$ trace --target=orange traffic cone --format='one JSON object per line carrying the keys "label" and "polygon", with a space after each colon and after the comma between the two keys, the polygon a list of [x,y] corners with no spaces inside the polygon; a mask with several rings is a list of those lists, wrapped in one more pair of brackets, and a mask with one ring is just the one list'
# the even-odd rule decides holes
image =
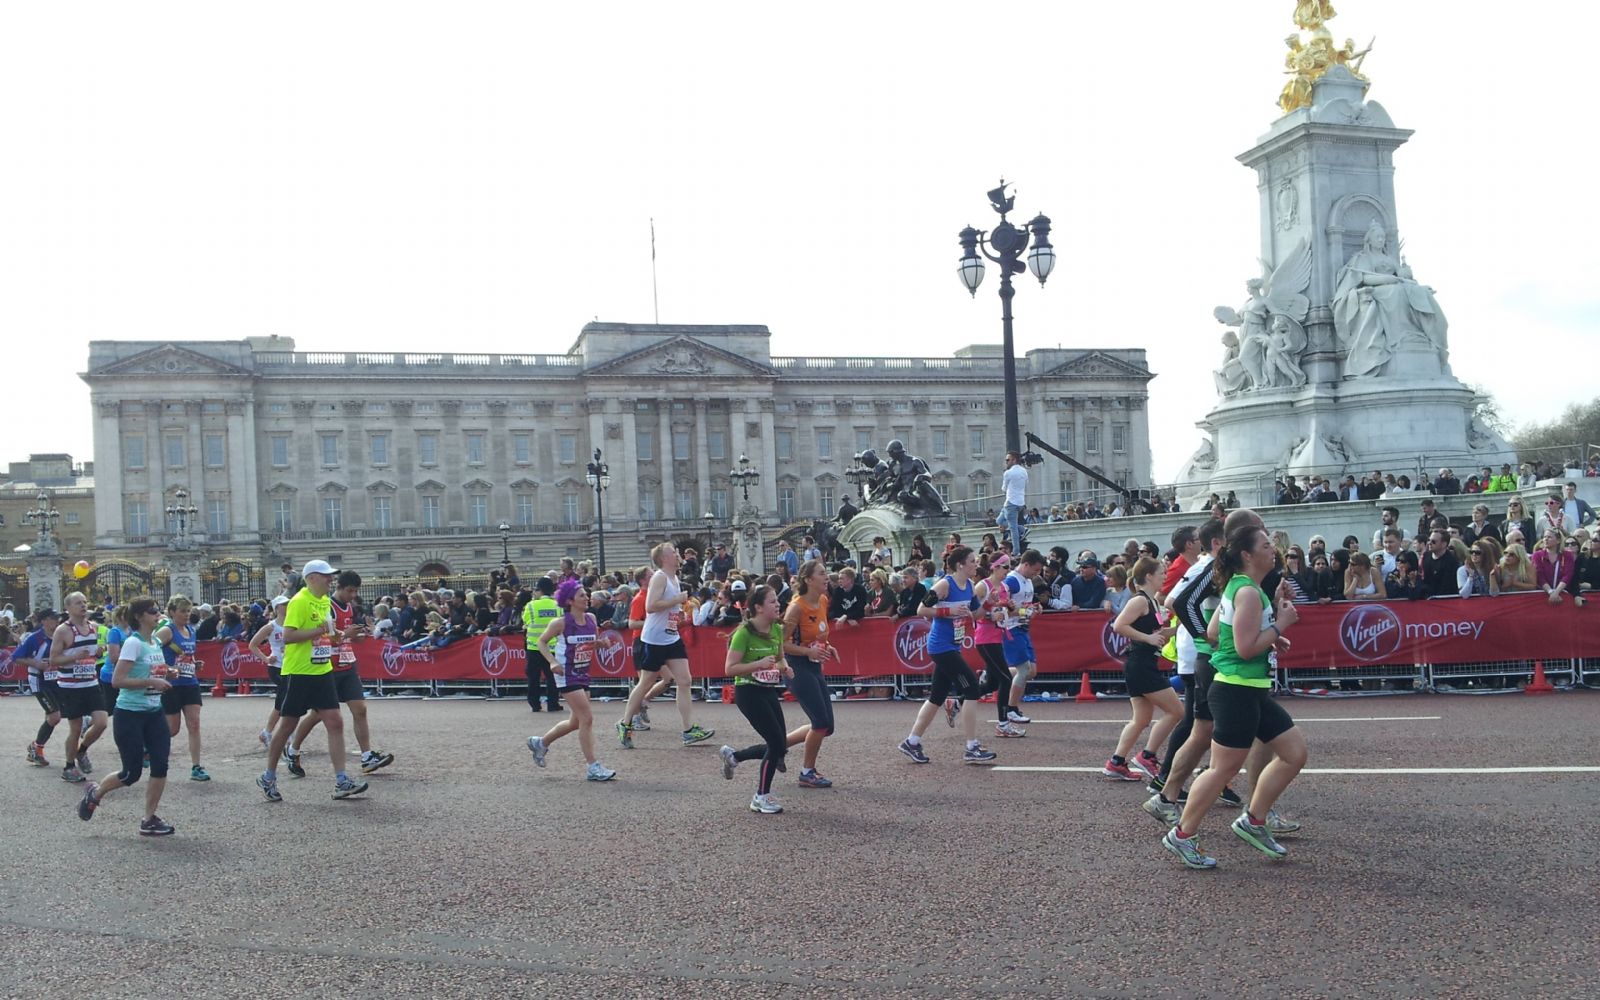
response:
{"label": "orange traffic cone", "polygon": [[1526,686],[1524,690],[1525,694],[1542,694],[1554,692],[1555,688],[1546,678],[1542,661],[1535,661],[1533,678]]}
{"label": "orange traffic cone", "polygon": [[251,687],[247,679],[241,679],[238,684],[237,694],[242,695],[247,695],[251,694]]}
{"label": "orange traffic cone", "polygon": [[1085,671],[1082,675],[1082,679],[1080,685],[1080,689],[1074,700],[1081,703],[1084,702],[1093,703],[1097,701],[1091,685],[1089,672]]}
{"label": "orange traffic cone", "polygon": [[227,693],[223,683],[221,675],[219,675],[215,685],[211,692],[211,696],[215,698],[221,698],[225,697]]}

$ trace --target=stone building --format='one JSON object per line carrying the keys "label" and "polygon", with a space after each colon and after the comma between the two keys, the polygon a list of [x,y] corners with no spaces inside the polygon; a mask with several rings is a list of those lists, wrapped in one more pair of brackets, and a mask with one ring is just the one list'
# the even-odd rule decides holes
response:
{"label": "stone building", "polygon": [[78,559],[77,554],[92,551],[96,536],[93,464],[76,465],[69,454],[34,454],[25,462],[11,462],[7,473],[0,475],[0,559],[18,559],[17,547],[26,544],[31,546],[38,537],[38,528],[27,520],[27,513],[39,507],[38,497],[42,492],[49,498],[49,506],[61,513],[51,527],[62,553]]}
{"label": "stone building", "polygon": [[[850,488],[846,475],[855,453],[899,437],[932,467],[939,488],[957,509],[994,507],[1005,445],[999,348],[973,347],[949,357],[773,357],[767,327],[587,323],[566,354],[301,352],[286,338],[191,342],[93,341],[86,373],[95,415],[97,547],[141,558],[164,546],[168,530],[161,513],[181,487],[199,510],[195,536],[211,558],[327,557],[367,572],[409,574],[438,563],[454,572],[478,572],[501,562],[500,522],[510,524],[510,558],[541,566],[562,555],[594,556],[594,492],[585,482],[586,464],[599,447],[613,477],[604,499],[608,563],[636,561],[655,539],[687,535],[724,530],[741,499],[727,476],[743,455],[761,475],[751,495],[770,528],[835,512]],[[1148,484],[1150,476],[1146,361],[1141,349],[1034,350],[1018,361],[1022,424],[1122,483]],[[1045,504],[1093,486],[1053,461],[1034,471],[1034,502]]]}

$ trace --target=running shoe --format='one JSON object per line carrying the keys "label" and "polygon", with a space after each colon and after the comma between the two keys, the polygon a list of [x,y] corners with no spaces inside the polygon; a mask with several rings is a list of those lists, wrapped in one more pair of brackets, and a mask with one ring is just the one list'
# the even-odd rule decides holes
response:
{"label": "running shoe", "polygon": [[1170,827],[1176,826],[1180,817],[1180,811],[1175,804],[1166,801],[1158,794],[1152,796],[1142,804],[1142,808],[1145,812],[1164,824]]}
{"label": "running shoe", "polygon": [[714,730],[707,730],[697,724],[682,733],[682,745],[688,746],[703,742],[711,738],[714,734]]}
{"label": "running shoe", "polygon": [[1165,834],[1162,840],[1163,847],[1176,856],[1189,868],[1202,870],[1215,868],[1217,864],[1216,859],[1207,855],[1201,850],[1197,837],[1179,838],[1176,826]]}
{"label": "running shoe", "polygon": [[547,748],[542,737],[529,737],[525,743],[532,754],[535,764],[542,768],[546,767]]}
{"label": "running shoe", "polygon": [[914,744],[907,740],[903,740],[898,749],[915,763],[922,764],[928,763],[929,759],[923,751],[920,743]]}
{"label": "running shoe", "polygon": [[278,789],[276,780],[268,778],[264,773],[256,778],[256,784],[263,792],[267,800],[273,802],[277,802],[282,801],[282,796]]}
{"label": "running shoe", "polygon": [[729,745],[722,745],[719,750],[722,763],[721,771],[723,777],[727,780],[732,780],[738,762],[735,757],[735,749]]}
{"label": "running shoe", "polygon": [[394,754],[373,750],[363,754],[361,760],[361,769],[364,774],[370,774],[394,762]]}
{"label": "running shoe", "polygon": [[190,780],[200,782],[210,781],[211,777],[207,771],[200,765],[196,764],[191,766]]}
{"label": "running shoe", "polygon": [[1157,775],[1149,780],[1146,785],[1147,790],[1157,795],[1165,789],[1166,780],[1162,775]]}
{"label": "running shoe", "polygon": [[336,781],[333,798],[338,799],[343,799],[361,794],[367,790],[369,786],[365,781],[357,782],[347,777],[342,780]]}
{"label": "running shoe", "polygon": [[1243,806],[1244,803],[1241,797],[1229,787],[1225,786],[1224,787],[1218,798],[1218,803],[1233,806]]}
{"label": "running shoe", "polygon": [[30,764],[41,767],[49,767],[50,765],[44,754],[43,749],[37,743],[30,741],[27,747],[26,761]]}
{"label": "running shoe", "polygon": [[639,710],[635,718],[645,724],[643,728],[648,731],[650,719],[648,708],[648,704],[641,700],[641,702]]}
{"label": "running shoe", "polygon": [[998,738],[1022,738],[1026,736],[1027,731],[1008,721],[1006,722],[997,722],[995,728],[995,733]]}
{"label": "running shoe", "polygon": [[89,821],[99,804],[98,791],[98,784],[89,781],[85,790],[84,794],[77,807],[77,816],[84,821]]}
{"label": "running shoe", "polygon": [[1301,823],[1282,815],[1276,808],[1271,808],[1266,819],[1266,825],[1271,834],[1275,837],[1296,833],[1301,829]]}
{"label": "running shoe", "polygon": [[1015,709],[1010,709],[1007,713],[1007,721],[1017,724],[1028,724],[1032,722],[1031,718],[1021,713]]}
{"label": "running shoe", "polygon": [[64,781],[75,783],[84,782],[86,778],[75,765],[70,764],[63,767],[61,772],[61,776]]}
{"label": "running shoe", "polygon": [[263,748],[266,749],[270,746],[271,734],[269,730],[263,729],[258,735],[258,739]]}
{"label": "running shoe", "polygon": [[964,763],[977,765],[993,763],[997,758],[997,754],[979,745],[979,746],[965,750],[963,759]]}
{"label": "running shoe", "polygon": [[1280,860],[1287,856],[1288,851],[1274,839],[1268,826],[1264,824],[1258,826],[1250,822],[1248,813],[1243,813],[1232,823],[1230,828],[1239,838],[1275,860]]}
{"label": "running shoe", "polygon": [[1140,780],[1126,764],[1118,764],[1108,759],[1102,770],[1104,776],[1111,779],[1132,782]]}
{"label": "running shoe", "polygon": [[769,794],[758,794],[752,797],[749,806],[750,811],[763,814],[777,814],[783,812],[783,806]]}
{"label": "running shoe", "polygon": [[616,730],[621,748],[630,750],[634,748],[632,737],[632,728],[626,720],[617,722]]}
{"label": "running shoe", "polygon": [[1154,754],[1147,750],[1141,750],[1128,759],[1128,763],[1144,772],[1145,778],[1155,778],[1161,776],[1161,760]]}
{"label": "running shoe", "polygon": [[140,836],[157,837],[172,835],[175,831],[174,827],[162,820],[157,816],[153,815],[147,819],[141,820],[139,830]]}
{"label": "running shoe", "polygon": [[651,727],[643,712],[633,715],[631,726],[635,731],[650,731]]}
{"label": "running shoe", "polygon": [[297,751],[292,752],[286,749],[284,753],[284,760],[287,768],[294,777],[298,778],[302,778],[306,776],[306,772],[301,763],[300,758],[301,754]]}
{"label": "running shoe", "polygon": [[86,774],[93,774],[93,769],[88,753],[80,751],[76,760],[77,767],[80,772]]}
{"label": "running shoe", "polygon": [[801,787],[814,788],[831,788],[833,783],[814,769],[809,772],[803,770],[798,779],[798,783]]}
{"label": "running shoe", "polygon": [[947,698],[944,703],[944,709],[948,725],[953,728],[961,711],[961,704],[959,700],[954,698]]}
{"label": "running shoe", "polygon": [[607,768],[597,761],[588,765],[586,773],[586,781],[603,782],[613,780],[618,772]]}

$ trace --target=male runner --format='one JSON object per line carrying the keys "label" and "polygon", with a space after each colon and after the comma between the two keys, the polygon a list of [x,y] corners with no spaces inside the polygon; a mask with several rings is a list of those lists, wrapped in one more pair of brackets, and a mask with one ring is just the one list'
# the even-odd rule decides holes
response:
{"label": "male runner", "polygon": [[[351,639],[366,629],[354,622],[354,603],[362,583],[360,575],[351,569],[338,573],[336,585],[329,598],[334,632],[338,641],[337,660],[332,675],[338,701],[349,710],[358,745],[362,751],[361,766],[363,774],[370,774],[392,763],[395,755],[374,750],[371,744],[363,686],[356,668],[356,655]],[[320,714],[307,714],[299,724],[291,742],[285,749],[286,766],[295,777],[305,777],[305,771],[300,762],[299,748],[320,720]]]}
{"label": "male runner", "polygon": [[1004,584],[1010,595],[1015,618],[1008,617],[1002,649],[1007,666],[1013,674],[1006,720],[1012,724],[1026,724],[1032,721],[1020,709],[1027,683],[1037,672],[1036,655],[1029,630],[1029,619],[1037,609],[1033,580],[1043,570],[1045,559],[1039,551],[1029,548],[1022,555],[1016,568],[1005,577]]}
{"label": "male runner", "polygon": [[27,746],[26,761],[41,768],[50,766],[43,749],[61,718],[56,680],[57,672],[49,663],[49,654],[53,637],[60,620],[60,612],[46,608],[35,615],[38,627],[24,637],[13,654],[13,661],[25,662],[30,691],[34,694],[45,714],[45,722],[41,724],[35,739]]}
{"label": "male runner", "polygon": [[301,574],[305,585],[291,598],[285,613],[282,676],[286,686],[280,721],[268,748],[267,769],[257,778],[257,784],[269,801],[282,801],[277,785],[276,766],[301,717],[309,711],[318,713],[325,728],[336,779],[333,797],[340,800],[367,791],[368,783],[354,781],[347,775],[343,725],[331,663],[337,636],[333,630],[329,592],[337,574],[335,569],[324,560],[312,560],[306,564]]}
{"label": "male runner", "polygon": [[[88,619],[88,601],[82,592],[72,592],[64,600],[68,620],[57,625],[53,636],[49,661],[55,669],[59,712],[67,719],[69,729],[66,741],[66,761],[61,773],[63,780],[82,783],[93,770],[86,752],[107,728],[107,718],[99,690],[99,660],[106,650],[100,641],[98,627]],[[83,720],[86,716],[92,721],[88,731],[83,731]]]}

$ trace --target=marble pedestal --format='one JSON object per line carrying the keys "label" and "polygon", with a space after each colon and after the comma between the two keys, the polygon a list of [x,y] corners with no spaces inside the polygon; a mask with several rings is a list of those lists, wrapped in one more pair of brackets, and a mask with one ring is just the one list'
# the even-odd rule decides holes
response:
{"label": "marble pedestal", "polygon": [[19,618],[28,612],[49,609],[61,610],[63,598],[62,579],[62,566],[59,556],[53,552],[41,552],[36,548],[27,561],[31,608],[18,610]]}
{"label": "marble pedestal", "polygon": [[858,513],[840,531],[838,540],[860,567],[871,554],[873,538],[881,536],[887,540],[895,557],[896,564],[903,565],[909,556],[913,537],[920,533],[936,551],[940,546],[940,540],[946,533],[960,529],[963,523],[960,517],[944,516],[909,518],[894,508],[872,507]]}

